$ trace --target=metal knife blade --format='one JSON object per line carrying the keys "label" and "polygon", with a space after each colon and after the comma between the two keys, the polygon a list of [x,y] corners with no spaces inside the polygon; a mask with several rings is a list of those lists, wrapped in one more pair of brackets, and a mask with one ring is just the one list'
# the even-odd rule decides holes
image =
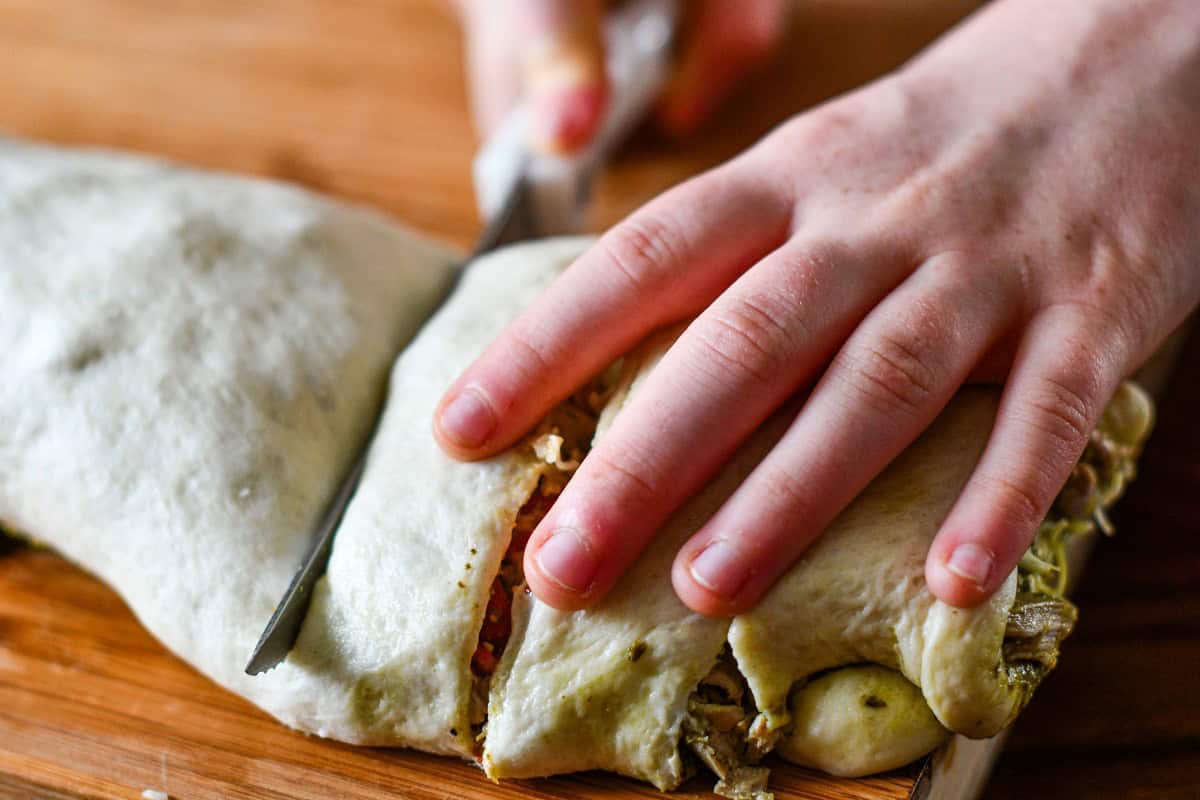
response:
{"label": "metal knife blade", "polygon": [[[281,662],[293,647],[307,612],[313,590],[327,566],[335,534],[364,471],[370,444],[376,432],[372,430],[320,521],[308,552],[289,584],[253,650],[245,670],[247,674],[257,675],[270,670]],[[518,173],[501,208],[479,237],[468,260],[456,265],[445,295],[450,294],[470,262],[476,257],[503,245],[540,235],[532,204],[530,184]]]}
{"label": "metal knife blade", "polygon": [[[678,0],[635,0],[624,5],[607,20],[605,33],[610,99],[605,119],[591,145],[582,153],[566,158],[531,155],[525,145],[529,138],[529,113],[519,106],[483,147],[473,163],[476,191],[483,217],[489,221],[466,261],[456,265],[442,302],[450,295],[470,262],[480,255],[515,241],[578,231],[590,198],[592,179],[611,152],[648,111],[668,77],[670,45],[678,20]],[[310,548],[266,626],[244,671],[253,676],[270,670],[286,658],[298,637],[315,585],[326,570],[335,535],[365,469],[369,447],[375,432],[373,428],[316,528]]]}

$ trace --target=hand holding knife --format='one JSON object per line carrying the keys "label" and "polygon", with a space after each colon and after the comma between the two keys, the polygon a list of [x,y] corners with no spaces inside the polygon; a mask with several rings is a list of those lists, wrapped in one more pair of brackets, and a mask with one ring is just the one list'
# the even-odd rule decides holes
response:
{"label": "hand holding knife", "polygon": [[[485,143],[474,160],[473,174],[479,208],[487,224],[466,262],[457,267],[451,289],[472,259],[511,242],[580,231],[590,204],[592,180],[614,150],[651,109],[669,75],[669,54],[679,15],[678,0],[636,0],[619,8],[606,20],[605,33],[610,100],[603,122],[591,143],[582,151],[567,157],[536,154],[530,150],[530,111],[520,104]],[[284,660],[297,639],[316,582],[325,572],[336,531],[362,474],[370,445],[370,436],[329,504],[313,535],[313,542],[266,627],[245,670],[250,675],[262,674]]]}

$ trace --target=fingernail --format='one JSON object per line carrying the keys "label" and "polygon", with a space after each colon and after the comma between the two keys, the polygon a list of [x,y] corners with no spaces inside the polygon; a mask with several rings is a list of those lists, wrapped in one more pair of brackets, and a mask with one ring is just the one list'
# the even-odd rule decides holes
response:
{"label": "fingernail", "polygon": [[589,141],[599,124],[604,104],[604,90],[602,86],[592,85],[576,85],[549,88],[534,94],[532,100],[532,134],[535,146],[548,152],[569,152],[580,148]]}
{"label": "fingernail", "polygon": [[439,419],[439,426],[442,432],[456,444],[464,448],[473,449],[483,444],[493,432],[496,426],[496,419],[489,405],[473,389],[466,389],[458,393],[443,410]]}
{"label": "fingernail", "polygon": [[947,560],[946,565],[947,570],[959,577],[972,582],[979,588],[985,588],[993,568],[994,558],[991,552],[985,548],[970,542],[958,545]]}
{"label": "fingernail", "polygon": [[740,591],[748,579],[750,574],[744,563],[741,552],[727,542],[719,539],[712,542],[693,558],[689,566],[689,572],[696,582],[707,589],[727,599],[733,599]]}
{"label": "fingernail", "polygon": [[584,594],[593,584],[598,567],[595,555],[576,531],[569,528],[557,528],[538,551],[536,556],[538,565],[542,574],[559,585],[562,589],[575,594]]}

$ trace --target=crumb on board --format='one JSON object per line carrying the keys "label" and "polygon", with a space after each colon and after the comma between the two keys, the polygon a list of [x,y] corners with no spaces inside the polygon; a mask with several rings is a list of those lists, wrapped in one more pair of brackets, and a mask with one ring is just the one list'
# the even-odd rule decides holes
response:
{"label": "crumb on board", "polygon": [[169,795],[165,792],[155,789],[147,788],[142,791],[141,796],[144,800],[170,800]]}

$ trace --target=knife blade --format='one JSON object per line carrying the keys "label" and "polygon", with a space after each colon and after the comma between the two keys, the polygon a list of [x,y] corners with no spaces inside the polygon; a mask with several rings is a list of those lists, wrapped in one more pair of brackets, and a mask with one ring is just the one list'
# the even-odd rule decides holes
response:
{"label": "knife blade", "polygon": [[[257,675],[270,670],[286,658],[300,632],[316,583],[325,572],[336,532],[364,471],[371,442],[378,424],[378,420],[316,527],[310,547],[263,631],[245,668],[246,674]],[[537,224],[531,210],[529,184],[518,175],[504,204],[480,236],[469,259],[455,267],[445,294],[449,295],[465,270],[467,264],[476,257],[505,244],[536,236]]]}
{"label": "knife blade", "polygon": [[[487,223],[468,258],[455,266],[442,302],[448,298],[471,262],[478,256],[516,241],[579,231],[590,201],[593,179],[613,150],[641,120],[659,94],[668,76],[670,44],[677,26],[678,0],[640,0],[624,5],[605,22],[606,66],[610,87],[610,103],[594,140],[583,152],[567,158],[533,154],[528,149],[530,118],[527,106],[518,106],[482,147],[472,166],[480,212]],[[286,658],[299,635],[316,583],[326,570],[336,533],[365,468],[379,418],[313,531],[311,544],[258,641],[244,671],[254,676],[272,669]]]}

